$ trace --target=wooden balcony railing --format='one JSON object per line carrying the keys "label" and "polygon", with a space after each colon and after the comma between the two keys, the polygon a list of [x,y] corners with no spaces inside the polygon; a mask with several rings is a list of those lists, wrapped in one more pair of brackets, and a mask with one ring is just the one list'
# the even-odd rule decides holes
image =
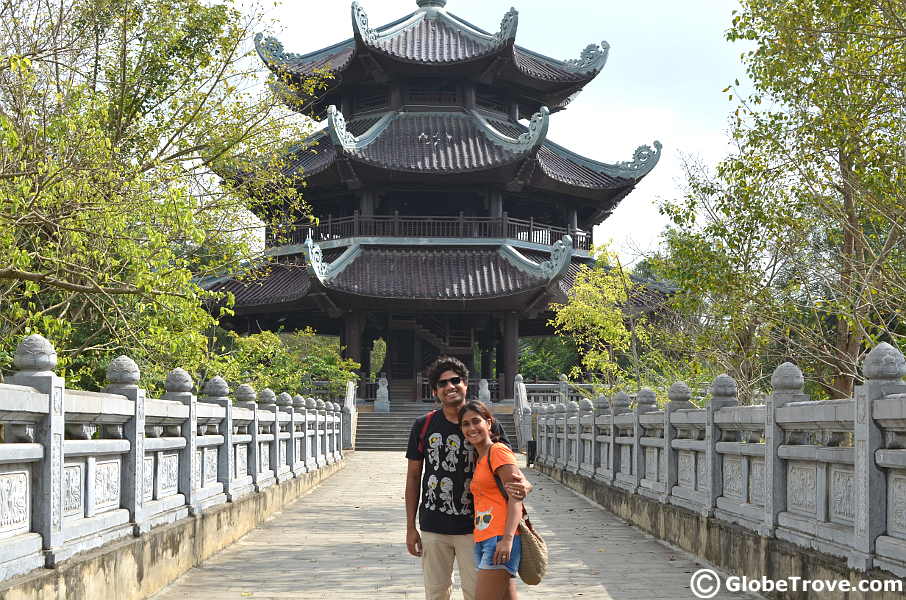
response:
{"label": "wooden balcony railing", "polygon": [[303,243],[309,233],[315,242],[327,241],[355,237],[403,237],[466,238],[470,239],[503,238],[551,246],[568,234],[572,237],[574,249],[589,251],[592,245],[592,234],[588,231],[559,227],[530,220],[512,218],[505,213],[500,217],[442,216],[361,215],[357,213],[352,216],[336,218],[330,216],[321,219],[319,225],[301,225],[289,232],[289,243]]}

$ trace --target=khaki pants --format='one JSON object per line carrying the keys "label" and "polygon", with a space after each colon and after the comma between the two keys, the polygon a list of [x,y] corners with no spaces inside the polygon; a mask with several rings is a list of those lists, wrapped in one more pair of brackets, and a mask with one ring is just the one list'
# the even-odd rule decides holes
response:
{"label": "khaki pants", "polygon": [[453,591],[452,580],[454,557],[458,565],[464,600],[474,600],[477,572],[474,562],[474,542],[472,534],[456,535],[440,534],[421,531],[423,553],[422,562],[426,600],[450,600]]}

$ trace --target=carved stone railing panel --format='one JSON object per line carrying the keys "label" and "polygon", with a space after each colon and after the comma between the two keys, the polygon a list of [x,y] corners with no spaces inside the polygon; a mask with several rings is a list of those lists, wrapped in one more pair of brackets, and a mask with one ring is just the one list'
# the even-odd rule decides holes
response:
{"label": "carved stone railing panel", "polygon": [[[340,406],[331,402],[317,420],[317,405],[295,404],[284,395],[269,408],[257,408],[255,391],[246,385],[237,387],[235,406],[227,383],[217,376],[206,383],[201,401],[195,396],[193,379],[182,369],[175,369],[166,377],[164,398],[150,400],[138,385],[140,374],[137,364],[124,355],[112,360],[107,370],[108,383],[103,392],[66,390],[64,380],[53,373],[57,356],[52,346],[41,336],[28,336],[17,349],[11,384],[0,384],[0,425],[3,437],[0,446],[0,579],[46,566],[52,567],[80,552],[175,521],[274,484],[265,471],[248,468],[260,460],[277,466],[285,481],[327,464],[327,450],[333,463],[342,457],[344,413]],[[321,461],[304,459],[311,437],[316,437],[321,425]]]}

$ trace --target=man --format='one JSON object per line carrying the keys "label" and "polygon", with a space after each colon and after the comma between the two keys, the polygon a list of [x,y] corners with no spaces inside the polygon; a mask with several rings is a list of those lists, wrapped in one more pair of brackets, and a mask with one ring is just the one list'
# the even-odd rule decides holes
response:
{"label": "man", "polygon": [[[405,496],[407,519],[407,547],[410,554],[422,558],[423,574],[427,600],[449,600],[452,593],[452,577],[454,558],[458,565],[465,600],[473,600],[477,573],[474,561],[473,521],[472,500],[469,487],[474,466],[474,451],[462,435],[457,415],[466,400],[468,370],[461,361],[453,357],[440,357],[428,368],[428,380],[441,408],[417,419],[412,426],[406,455],[408,462]],[[532,487],[520,476],[515,484],[507,484],[508,493],[522,500]],[[511,445],[499,423],[495,422],[493,430],[502,442]],[[420,533],[415,520],[418,512]]]}

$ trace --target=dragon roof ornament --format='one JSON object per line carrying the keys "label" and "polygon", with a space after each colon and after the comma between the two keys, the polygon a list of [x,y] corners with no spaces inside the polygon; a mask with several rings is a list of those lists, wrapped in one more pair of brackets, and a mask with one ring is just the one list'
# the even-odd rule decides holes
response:
{"label": "dragon roof ornament", "polygon": [[659,161],[662,151],[662,144],[658,141],[654,141],[654,148],[647,145],[640,146],[635,150],[632,161],[624,161],[612,166],[616,175],[638,179],[650,172]]}
{"label": "dragon roof ornament", "polygon": [[502,46],[515,39],[518,26],[518,12],[512,6],[502,18],[498,32],[494,34],[493,39],[495,46]]}
{"label": "dragon roof ornament", "polygon": [[590,44],[583,49],[579,59],[573,59],[564,61],[564,65],[568,68],[578,73],[587,73],[600,71],[606,63],[611,45],[606,41],[602,41],[600,45],[594,44]]}
{"label": "dragon roof ornament", "polygon": [[276,63],[286,63],[295,59],[300,58],[300,55],[293,53],[285,52],[283,44],[275,37],[271,36],[265,36],[260,32],[255,35],[254,40],[256,50],[260,58],[268,65],[273,65]]}
{"label": "dragon roof ornament", "polygon": [[351,5],[351,12],[354,32],[363,40],[370,44],[376,43],[378,36],[373,29],[369,27],[369,22],[367,14],[365,10],[357,1],[353,1]]}
{"label": "dragon roof ornament", "polygon": [[551,258],[539,264],[539,268],[544,275],[551,280],[562,273],[570,262],[573,253],[572,236],[566,235],[562,238],[554,243],[551,253]]}
{"label": "dragon roof ornament", "polygon": [[305,241],[305,253],[310,274],[314,275],[321,283],[326,285],[328,282],[341,272],[357,257],[361,254],[361,245],[357,243],[353,244],[349,247],[339,256],[329,264],[324,261],[322,250],[318,244],[314,242],[309,233]]}
{"label": "dragon roof ornament", "polygon": [[523,133],[517,138],[507,136],[497,130],[480,114],[476,112],[471,113],[478,121],[492,142],[514,152],[522,152],[539,147],[546,138],[549,126],[550,110],[543,105],[539,111],[532,116],[527,131]]}
{"label": "dragon roof ornament", "polygon": [[532,276],[550,282],[560,276],[570,264],[573,253],[573,242],[571,236],[566,235],[552,245],[550,259],[538,263],[528,258],[510,245],[501,246],[498,251],[501,256],[511,264],[520,270]]}
{"label": "dragon roof ornament", "polygon": [[330,105],[327,110],[328,120],[328,129],[331,139],[335,146],[346,151],[354,151],[366,146],[374,140],[399,113],[389,112],[385,114],[364,133],[358,137],[354,136],[347,128],[345,118],[341,111],[334,105]]}

